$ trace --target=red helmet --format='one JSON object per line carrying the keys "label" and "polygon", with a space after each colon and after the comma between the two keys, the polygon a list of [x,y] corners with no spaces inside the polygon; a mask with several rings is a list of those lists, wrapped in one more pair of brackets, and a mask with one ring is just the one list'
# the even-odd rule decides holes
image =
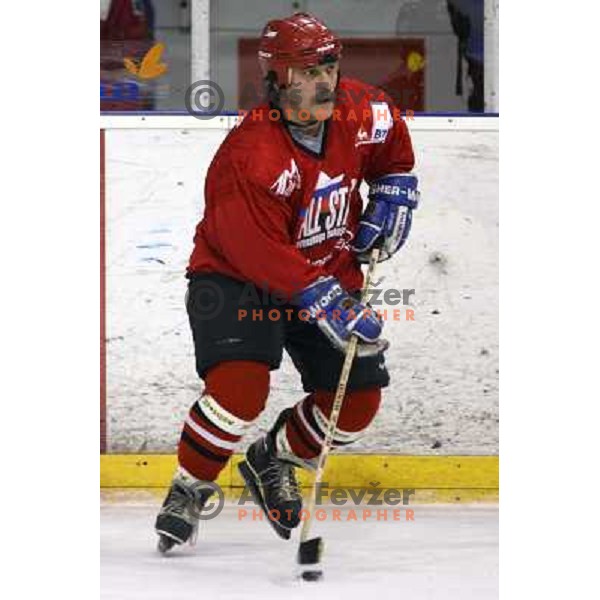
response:
{"label": "red helmet", "polygon": [[258,55],[260,65],[265,77],[274,72],[278,84],[284,86],[289,84],[289,68],[294,67],[303,69],[327,62],[340,60],[342,46],[338,37],[334,34],[319,20],[308,13],[297,13],[287,18],[269,21],[262,32]]}

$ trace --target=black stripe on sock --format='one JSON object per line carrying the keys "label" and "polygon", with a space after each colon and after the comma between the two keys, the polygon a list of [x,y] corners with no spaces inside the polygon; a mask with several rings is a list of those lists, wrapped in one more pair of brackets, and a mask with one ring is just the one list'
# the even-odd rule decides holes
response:
{"label": "black stripe on sock", "polygon": [[207,458],[214,461],[218,463],[225,463],[229,460],[230,456],[220,456],[203,447],[195,440],[184,430],[181,435],[181,440],[189,445],[193,450]]}
{"label": "black stripe on sock", "polygon": [[313,454],[320,455],[321,447],[316,445],[312,440],[307,438],[302,428],[304,426],[297,421],[297,416],[294,410],[289,420],[288,418],[287,424],[290,425],[302,442]]}
{"label": "black stripe on sock", "polygon": [[[306,400],[301,403],[300,410],[303,410],[303,414],[305,418],[314,431],[322,435],[324,440],[326,436],[326,432],[322,432],[321,428],[316,420],[312,409],[315,404],[311,403],[310,408]],[[341,441],[335,438],[335,432],[332,443],[332,446],[337,447],[344,446],[353,443],[352,441]]]}
{"label": "black stripe on sock", "polygon": [[313,430],[318,434],[324,439],[326,434],[324,431],[322,431],[315,418],[312,409],[313,404],[311,401],[311,405],[309,408],[307,400],[304,400],[300,405],[300,409],[303,413],[304,417]]}

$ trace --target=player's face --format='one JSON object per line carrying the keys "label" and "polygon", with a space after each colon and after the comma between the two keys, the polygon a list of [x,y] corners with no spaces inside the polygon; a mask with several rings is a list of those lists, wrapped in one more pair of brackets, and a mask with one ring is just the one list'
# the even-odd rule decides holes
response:
{"label": "player's face", "polygon": [[339,62],[334,62],[305,69],[292,69],[291,85],[293,105],[299,115],[306,119],[307,112],[310,116],[310,120],[325,120],[331,116],[334,108],[335,92],[339,71]]}

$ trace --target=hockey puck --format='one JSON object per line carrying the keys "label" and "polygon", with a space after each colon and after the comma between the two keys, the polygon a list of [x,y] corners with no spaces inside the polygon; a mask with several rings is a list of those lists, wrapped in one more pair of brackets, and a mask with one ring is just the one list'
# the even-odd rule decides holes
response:
{"label": "hockey puck", "polygon": [[306,570],[301,573],[301,577],[304,581],[308,581],[312,582],[321,580],[323,576],[323,572],[320,570]]}

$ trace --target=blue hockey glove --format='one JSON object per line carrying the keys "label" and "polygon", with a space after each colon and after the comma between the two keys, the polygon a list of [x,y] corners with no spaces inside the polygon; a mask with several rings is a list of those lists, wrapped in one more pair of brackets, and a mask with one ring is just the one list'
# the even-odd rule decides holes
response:
{"label": "blue hockey glove", "polygon": [[412,221],[412,211],[418,207],[420,193],[417,188],[418,182],[416,175],[410,173],[386,175],[372,182],[369,193],[369,201],[361,219],[357,233],[352,244],[360,263],[369,263],[369,254],[376,241],[380,239],[381,247],[379,262],[387,260],[400,249],[405,242],[409,234]]}
{"label": "blue hockey glove", "polygon": [[338,350],[345,351],[353,332],[359,339],[356,356],[361,357],[378,355],[389,347],[389,342],[380,338],[383,325],[383,321],[369,305],[363,304],[343,289],[334,277],[330,276],[321,278],[301,291],[296,299],[301,310],[300,315],[310,322],[315,323]]}

